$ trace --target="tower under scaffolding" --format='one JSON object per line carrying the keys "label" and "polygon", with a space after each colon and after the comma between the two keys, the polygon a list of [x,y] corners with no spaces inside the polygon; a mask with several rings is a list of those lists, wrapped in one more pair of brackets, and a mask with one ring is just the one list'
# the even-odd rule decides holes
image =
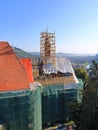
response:
{"label": "tower under scaffolding", "polygon": [[56,49],[55,44],[55,33],[50,33],[47,31],[45,32],[41,32],[40,37],[40,57],[42,60],[45,66],[46,64],[46,67],[48,63],[49,65],[49,63],[53,65],[54,67],[55,65],[55,49],[56,51],[55,47]]}

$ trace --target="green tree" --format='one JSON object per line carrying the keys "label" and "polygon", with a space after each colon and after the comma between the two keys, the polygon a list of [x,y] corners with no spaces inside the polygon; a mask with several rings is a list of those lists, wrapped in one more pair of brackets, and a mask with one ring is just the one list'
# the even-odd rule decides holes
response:
{"label": "green tree", "polygon": [[80,126],[80,130],[97,130],[98,128],[98,63],[97,63],[94,61],[92,61],[92,67],[89,69],[93,70],[91,71],[95,73],[92,74],[95,74],[95,77],[91,77],[88,79],[88,83],[86,88],[83,93],[82,109],[81,115],[80,118],[81,122]]}
{"label": "green tree", "polygon": [[88,70],[92,71],[93,77],[97,78],[98,80],[98,64],[94,59],[92,62],[92,65],[90,69]]}
{"label": "green tree", "polygon": [[81,68],[77,68],[76,70],[75,68],[75,73],[77,78],[80,78],[84,81],[82,82],[86,82],[88,78],[88,75],[85,69]]}
{"label": "green tree", "polygon": [[81,130],[97,130],[98,128],[98,81],[93,81],[93,83],[90,81],[87,88],[85,89],[83,95],[83,99],[82,106],[83,106],[80,118],[81,119],[81,123],[80,127],[81,125]]}

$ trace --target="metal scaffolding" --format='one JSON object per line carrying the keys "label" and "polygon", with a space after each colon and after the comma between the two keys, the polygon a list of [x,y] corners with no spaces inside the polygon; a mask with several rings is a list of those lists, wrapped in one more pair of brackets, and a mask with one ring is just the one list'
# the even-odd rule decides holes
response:
{"label": "metal scaffolding", "polygon": [[55,33],[50,33],[47,31],[45,32],[41,32],[40,37],[40,57],[43,61],[44,65],[47,65],[49,63],[53,65],[55,65],[55,49],[56,51],[55,47],[56,49],[55,44]]}

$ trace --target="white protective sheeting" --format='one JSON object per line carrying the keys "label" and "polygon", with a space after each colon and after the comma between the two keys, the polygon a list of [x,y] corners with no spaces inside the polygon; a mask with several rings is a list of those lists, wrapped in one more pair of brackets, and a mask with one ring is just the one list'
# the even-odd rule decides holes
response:
{"label": "white protective sheeting", "polygon": [[71,61],[70,63],[69,59],[65,58],[56,58],[56,67],[57,71],[64,73],[73,73],[72,68]]}
{"label": "white protective sheeting", "polygon": [[71,73],[74,77],[76,83],[78,83],[78,81],[76,77],[73,69],[70,61],[68,58],[56,58],[56,65],[54,66],[50,63],[49,63],[45,66],[44,66],[43,70],[44,68],[44,74],[48,74],[55,73],[57,74],[59,72],[66,74],[67,73]]}
{"label": "white protective sheeting", "polygon": [[78,87],[79,86],[75,83],[72,83],[68,84],[64,84],[64,89],[68,89],[66,90],[71,89],[77,89]]}

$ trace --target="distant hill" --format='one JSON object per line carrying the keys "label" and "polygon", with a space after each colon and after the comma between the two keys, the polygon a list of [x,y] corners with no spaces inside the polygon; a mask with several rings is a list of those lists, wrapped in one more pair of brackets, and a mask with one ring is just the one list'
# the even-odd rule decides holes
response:
{"label": "distant hill", "polygon": [[58,52],[57,54],[56,52],[56,56],[60,56],[63,57],[64,56],[71,57],[76,56],[74,57],[80,56],[84,56],[82,57],[87,56],[94,56],[91,54],[79,54],[67,53]]}
{"label": "distant hill", "polygon": [[98,52],[95,56],[95,59],[97,63],[98,61]]}
{"label": "distant hill", "polygon": [[[98,54],[95,55],[97,56],[93,56],[89,54],[90,55],[86,54],[80,54],[82,55],[79,54],[65,53],[60,52],[55,54],[57,55],[55,56],[60,57],[68,57],[72,63],[83,64],[87,62],[89,63],[93,62],[91,61],[96,59],[98,62]],[[14,51],[18,57],[23,57],[27,58],[25,57],[30,58],[39,58],[40,54],[40,52],[27,52],[19,48],[15,47],[14,46]]]}
{"label": "distant hill", "polygon": [[[79,54],[67,53],[60,52],[56,53],[56,56],[59,57],[67,57],[80,56],[94,56],[91,54]],[[41,52],[28,52],[33,55],[38,55],[39,57],[40,53]]]}
{"label": "distant hill", "polygon": [[14,51],[18,57],[29,58],[34,58],[39,56],[35,54],[33,55],[19,48],[15,47],[14,46]]}
{"label": "distant hill", "polygon": [[[65,57],[69,58],[72,63],[81,64],[87,63],[91,63],[93,59],[94,61],[95,57],[91,54],[79,54],[65,53],[60,52],[55,54],[57,55],[55,56],[60,57]],[[38,52],[30,52],[30,54],[34,55],[38,55],[39,57],[40,53]]]}
{"label": "distant hill", "polygon": [[32,55],[34,55],[39,56],[40,54],[40,52],[28,52]]}

